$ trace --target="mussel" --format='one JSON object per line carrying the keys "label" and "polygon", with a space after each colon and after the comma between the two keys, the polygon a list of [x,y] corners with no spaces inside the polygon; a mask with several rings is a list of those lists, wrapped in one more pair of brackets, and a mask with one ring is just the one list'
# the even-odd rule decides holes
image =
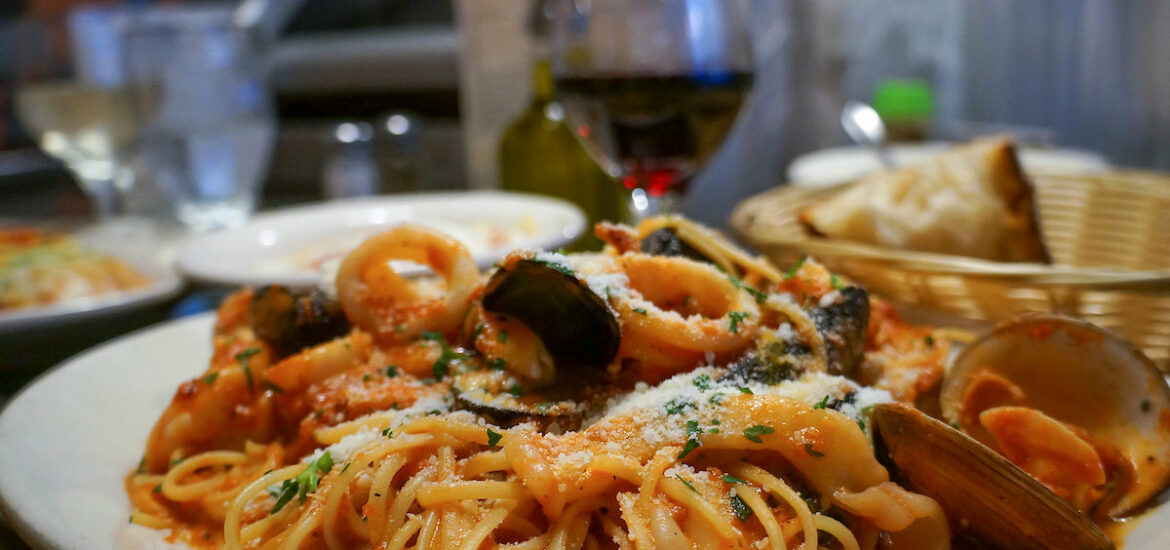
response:
{"label": "mussel", "polygon": [[537,335],[559,369],[588,368],[602,368],[613,360],[620,344],[621,332],[616,317],[604,300],[593,292],[573,271],[571,267],[551,256],[545,257],[540,254],[509,255],[485,286],[482,304],[485,311],[517,318]]}
{"label": "mussel", "polygon": [[920,411],[901,404],[877,404],[872,413],[876,430],[875,443],[881,460],[892,464],[894,472],[904,478],[899,480],[913,490],[934,498],[946,513],[955,532],[972,536],[980,542],[1000,549],[1047,550],[1093,550],[1114,548],[1113,543],[1101,530],[1066,501],[1057,496],[1013,464],[981,443]]}
{"label": "mussel", "polygon": [[271,345],[278,358],[293,354],[305,348],[334,339],[348,332],[351,326],[339,303],[319,290],[295,291],[273,283],[255,291],[249,306],[249,323],[256,335]]}
{"label": "mussel", "polygon": [[707,263],[716,263],[681,239],[675,229],[668,227],[663,227],[652,232],[642,238],[640,246],[642,252],[650,255],[673,256],[680,256]]}
{"label": "mussel", "polygon": [[1100,519],[1125,515],[1160,493],[1170,483],[1170,388],[1152,361],[1130,342],[1116,335],[1079,319],[1037,314],[1003,324],[969,346],[956,358],[941,387],[942,414],[963,431],[1006,456],[1089,515]]}
{"label": "mussel", "polygon": [[518,355],[531,357],[521,365],[514,354],[498,368],[470,371],[455,378],[453,388],[460,406],[491,418],[504,425],[532,421],[545,428],[576,429],[588,410],[589,396],[597,392],[590,389],[604,387],[605,367],[616,358],[621,338],[621,331],[615,315],[604,300],[592,291],[562,256],[522,252],[508,255],[486,285],[482,302],[483,312],[473,311],[473,316],[485,315],[500,326],[520,322],[522,327],[513,326],[505,342],[498,344],[495,337],[487,338],[492,347],[521,346],[528,352]]}

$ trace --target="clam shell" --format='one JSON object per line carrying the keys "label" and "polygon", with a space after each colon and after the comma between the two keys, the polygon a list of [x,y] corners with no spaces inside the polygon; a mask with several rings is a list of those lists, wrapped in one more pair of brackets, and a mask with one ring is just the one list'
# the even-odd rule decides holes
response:
{"label": "clam shell", "polygon": [[883,449],[911,489],[934,498],[947,514],[953,528],[970,533],[984,543],[1003,549],[1057,549],[1066,550],[1115,548],[1107,536],[1066,501],[1057,496],[1007,460],[976,440],[917,410],[900,404],[891,403],[874,406],[873,421]]}
{"label": "clam shell", "polygon": [[962,415],[962,401],[970,382],[983,373],[1001,376],[1023,390],[1024,398],[1011,404],[1037,409],[1060,421],[1080,427],[1097,439],[1113,443],[1123,456],[1123,464],[1113,473],[1115,484],[1098,505],[1098,512],[1113,517],[1123,515],[1151,499],[1170,483],[1170,388],[1154,363],[1129,341],[1085,321],[1054,315],[1037,315],[1024,317],[998,326],[992,332],[968,346],[955,360],[943,383],[940,396],[943,415],[966,431],[990,444],[981,426],[972,425],[970,415]]}

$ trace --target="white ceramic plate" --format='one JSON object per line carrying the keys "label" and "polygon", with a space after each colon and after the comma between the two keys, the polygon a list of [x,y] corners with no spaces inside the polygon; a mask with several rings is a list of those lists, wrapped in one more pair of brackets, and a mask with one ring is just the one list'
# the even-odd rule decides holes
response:
{"label": "white ceramic plate", "polygon": [[[788,180],[795,185],[807,187],[826,187],[849,182],[867,174],[881,170],[882,166],[872,152],[859,146],[846,146],[819,150],[796,158],[789,166],[787,173]],[[1025,171],[1037,173],[1048,172],[1100,173],[1109,170],[1109,163],[1103,156],[1091,152],[1068,149],[1048,149],[1024,147],[1019,149],[1020,161]],[[920,144],[895,145],[890,148],[891,156],[898,165],[911,164],[938,154],[954,144],[943,142],[929,142]]]}
{"label": "white ceramic plate", "polygon": [[[564,201],[533,195],[484,191],[479,192],[397,195],[334,202],[282,210],[259,215],[243,227],[194,237],[188,240],[178,251],[178,266],[186,274],[201,281],[234,286],[276,283],[297,287],[313,286],[321,280],[324,264],[339,259],[370,235],[402,223],[418,223],[446,232],[466,244],[480,268],[486,267],[514,249],[521,248],[555,249],[580,236],[585,229],[585,217],[578,208]],[[422,272],[416,266],[405,271]]]}
{"label": "white ceramic plate", "polygon": [[84,321],[145,307],[173,297],[182,289],[183,282],[174,269],[172,244],[167,233],[158,229],[146,222],[129,220],[124,224],[98,229],[81,230],[73,236],[84,246],[121,259],[152,279],[151,283],[141,288],[89,297],[73,299],[50,305],[9,311],[0,311],[0,334],[43,329]]}
{"label": "white ceramic plate", "polygon": [[[162,542],[161,533],[136,526],[128,527],[129,505],[122,486],[123,477],[137,465],[151,427],[170,400],[179,384],[203,371],[210,360],[213,314],[204,314],[193,318],[167,323],[122,338],[92,350],[46,373],[11,401],[0,417],[0,512],[34,547],[48,549],[123,550],[172,547]],[[1125,550],[1163,550],[1170,539],[1170,505],[1163,503],[1143,517],[1126,539]]]}

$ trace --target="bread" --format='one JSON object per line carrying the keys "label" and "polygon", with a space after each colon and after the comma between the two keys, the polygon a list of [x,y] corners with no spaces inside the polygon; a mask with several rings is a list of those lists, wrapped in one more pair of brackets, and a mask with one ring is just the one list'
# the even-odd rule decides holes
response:
{"label": "bread", "polygon": [[985,138],[956,147],[936,157],[908,167],[863,178],[826,200],[802,210],[798,218],[807,231],[815,235],[895,248],[966,256],[996,261],[1050,263],[1050,257],[1041,239],[1035,211],[1032,187],[1022,172],[1011,141],[1005,138]]}

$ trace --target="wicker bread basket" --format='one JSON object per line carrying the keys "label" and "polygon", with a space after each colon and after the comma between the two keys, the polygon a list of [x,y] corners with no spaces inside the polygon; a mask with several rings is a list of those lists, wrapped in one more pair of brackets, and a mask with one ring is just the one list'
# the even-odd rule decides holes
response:
{"label": "wicker bread basket", "polygon": [[1073,315],[1118,332],[1140,346],[1164,371],[1170,369],[1170,177],[1141,172],[1113,172],[1102,175],[1032,174],[1043,238],[1055,262],[1051,265],[995,262],[940,254],[916,252],[807,236],[795,217],[802,208],[835,192],[831,189],[806,189],[788,185],[750,198],[739,205],[732,216],[731,225],[749,243],[783,268],[807,253],[831,269],[862,282],[872,292],[898,302],[977,320],[998,321],[1028,312],[1051,312]]}

